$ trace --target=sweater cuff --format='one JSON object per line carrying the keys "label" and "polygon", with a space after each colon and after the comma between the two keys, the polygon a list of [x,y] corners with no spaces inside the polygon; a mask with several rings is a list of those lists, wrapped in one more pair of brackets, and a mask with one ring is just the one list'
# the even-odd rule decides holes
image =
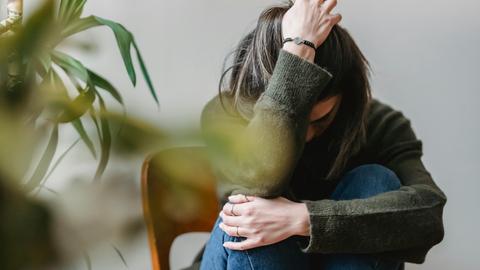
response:
{"label": "sweater cuff", "polygon": [[[333,76],[330,72],[316,64],[309,61],[301,57],[287,51],[281,48],[272,76],[264,93],[263,92],[258,101],[270,98],[270,103],[272,100],[278,104],[278,108],[294,115],[309,113],[311,108],[319,95]],[[262,102],[256,102],[262,105]]]}
{"label": "sweater cuff", "polygon": [[[323,250],[323,247],[328,246],[320,236],[325,232],[326,222],[325,218],[333,212],[330,204],[324,203],[321,201],[299,200],[304,203],[305,203],[309,214],[310,224],[309,237],[306,237],[306,241],[298,243],[300,248],[302,252],[307,253],[315,253]],[[319,213],[324,213],[324,215]]]}

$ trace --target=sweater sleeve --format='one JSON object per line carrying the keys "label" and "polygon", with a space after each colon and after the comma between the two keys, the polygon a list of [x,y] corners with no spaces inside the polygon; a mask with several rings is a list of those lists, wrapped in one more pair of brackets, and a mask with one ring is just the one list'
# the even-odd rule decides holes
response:
{"label": "sweater sleeve", "polygon": [[208,154],[218,181],[219,198],[234,194],[243,194],[264,197],[275,197],[281,195],[286,189],[288,181],[302,150],[304,146],[309,114],[317,97],[332,77],[330,73],[321,67],[281,48],[273,73],[265,90],[259,97],[253,107],[253,115],[249,121],[239,116],[226,113],[220,104],[219,96],[215,97],[208,102],[202,111],[201,118],[201,126],[202,136],[206,142]]}
{"label": "sweater sleeve", "polygon": [[[387,257],[415,263],[422,263],[429,249],[443,239],[444,231],[442,216],[444,206],[447,200],[445,195],[434,182],[421,160],[422,152],[422,142],[416,138],[409,121],[399,112],[383,105],[380,110],[372,113],[376,119],[369,121],[369,136],[367,148],[374,149],[375,161],[389,168],[396,173],[402,183],[401,189],[388,192],[364,199],[336,201],[332,200],[304,201],[309,211],[311,224],[310,235],[307,247],[302,247],[304,252],[335,253],[373,253],[381,257]],[[372,127],[370,122],[374,123]]]}

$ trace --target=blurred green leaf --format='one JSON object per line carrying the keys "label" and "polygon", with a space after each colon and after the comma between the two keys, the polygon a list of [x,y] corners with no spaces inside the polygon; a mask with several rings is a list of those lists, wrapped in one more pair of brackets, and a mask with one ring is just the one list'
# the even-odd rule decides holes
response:
{"label": "blurred green leaf", "polygon": [[55,5],[53,0],[47,0],[43,2],[42,6],[31,15],[23,26],[13,35],[15,48],[14,48],[22,58],[27,59],[34,55],[38,51],[43,49],[51,36],[54,34],[53,28],[54,9]]}
{"label": "blurred green leaf", "polygon": [[53,51],[52,54],[52,58],[53,62],[62,68],[66,72],[75,76],[88,84],[91,84],[91,81],[88,72],[86,68],[81,62],[74,58],[68,55],[58,51]]}
{"label": "blurred green leaf", "polygon": [[61,34],[61,38],[64,39],[68,37],[77,33],[82,32],[93,27],[100,26],[102,25],[97,21],[95,16],[90,16],[88,17],[82,18],[74,21],[69,24],[62,30]]}
{"label": "blurred green leaf", "polygon": [[78,95],[71,103],[66,106],[63,112],[57,119],[58,122],[63,123],[68,123],[78,119],[86,113],[95,100],[95,91],[91,87],[87,86],[87,88]]}
{"label": "blurred green leaf", "polygon": [[93,84],[99,87],[100,88],[105,90],[111,94],[119,103],[123,105],[123,101],[121,96],[117,89],[108,81],[99,75],[92,71],[88,69],[87,68],[88,74]]}
{"label": "blurred green leaf", "polygon": [[44,184],[45,183],[58,166],[63,160],[66,156],[78,143],[81,139],[79,138],[73,142],[61,155],[56,161],[48,173],[43,180]]}
{"label": "blurred green leaf", "polygon": [[95,126],[98,136],[98,137],[101,141],[102,134],[101,131],[97,118],[96,112],[93,106],[92,105],[89,111],[89,114],[91,119]]}
{"label": "blurred green leaf", "polygon": [[96,150],[92,141],[88,135],[85,129],[81,119],[80,118],[72,121],[72,124],[77,132],[80,136],[83,141],[88,148],[95,159],[97,158]]}
{"label": "blurred green leaf", "polygon": [[47,108],[52,115],[57,115],[63,110],[64,106],[70,102],[67,89],[65,85],[58,74],[54,69],[50,69],[44,77],[39,89],[43,97],[47,100],[46,104]]}
{"label": "blurred green leaf", "polygon": [[115,245],[111,244],[112,248],[113,247],[117,254],[119,256],[123,263],[126,268],[128,269],[128,265],[122,253]]}
{"label": "blurred green leaf", "polygon": [[52,64],[52,60],[50,54],[43,53],[39,53],[36,60],[37,67],[37,71],[42,78],[44,78],[49,72]]}
{"label": "blurred green leaf", "polygon": [[[39,186],[42,188],[47,188],[45,185],[45,184],[51,175],[62,161],[66,156],[78,143],[81,139],[80,138],[76,140],[75,139],[74,143],[67,148],[56,161],[50,169],[46,176],[44,177]],[[41,190],[39,188],[36,194]]]}
{"label": "blurred green leaf", "polygon": [[83,8],[86,2],[86,0],[61,0],[58,13],[58,20],[62,23],[66,25],[70,23],[70,22],[80,18],[81,15],[83,11]]}
{"label": "blurred green leaf", "polygon": [[101,154],[100,161],[95,174],[94,178],[95,182],[100,180],[108,164],[110,154],[111,146],[111,136],[110,125],[108,120],[105,116],[107,112],[107,109],[103,99],[100,95],[99,97],[100,111],[100,123],[102,135],[101,140]]}
{"label": "blurred green leaf", "polygon": [[144,61],[137,44],[134,42],[133,41],[133,46],[134,46],[142,73],[147,84],[154,98],[158,105],[158,99],[155,92],[153,84],[149,75]]}
{"label": "blurred green leaf", "polygon": [[52,58],[53,62],[60,66],[67,74],[72,75],[84,81],[87,85],[86,89],[79,94],[65,110],[63,114],[59,116],[58,121],[64,123],[70,122],[84,115],[88,110],[91,106],[95,100],[95,90],[94,85],[91,79],[87,70],[81,62],[70,56],[55,50],[52,54]]}
{"label": "blurred green leaf", "polygon": [[87,267],[87,270],[92,270],[92,264],[91,259],[88,253],[86,251],[83,253],[83,257]]}
{"label": "blurred green leaf", "polygon": [[51,136],[48,144],[44,152],[42,157],[37,166],[37,167],[32,176],[25,186],[25,191],[30,192],[39,185],[47,172],[48,168],[52,161],[57,148],[58,142],[59,133],[57,123],[53,128]]}
{"label": "blurred green leaf", "polygon": [[134,154],[139,155],[143,155],[156,149],[160,149],[166,146],[176,135],[172,136],[168,134],[165,130],[154,126],[150,123],[131,117],[126,117],[118,113],[108,112],[105,117],[107,117],[112,128],[118,128],[118,133],[114,138],[112,150],[116,151],[115,153],[119,155],[130,155]]}
{"label": "blurred green leaf", "polygon": [[62,31],[62,37],[65,38],[74,34],[88,29],[93,27],[102,26],[108,26],[113,31],[128,74],[133,85],[136,86],[136,74],[131,55],[131,48],[134,47],[144,77],[146,81],[152,96],[158,105],[158,98],[149,74],[137,45],[132,34],[121,24],[95,16],[90,16],[78,20],[72,23]]}

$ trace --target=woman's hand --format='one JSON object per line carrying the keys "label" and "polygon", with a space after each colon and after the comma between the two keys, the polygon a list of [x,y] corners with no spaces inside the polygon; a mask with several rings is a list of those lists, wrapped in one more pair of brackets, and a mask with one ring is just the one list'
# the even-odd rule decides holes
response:
{"label": "woman's hand", "polygon": [[[287,199],[280,197],[273,199],[265,199],[260,197],[239,195],[234,195],[229,197],[229,202],[225,204],[220,214],[222,221],[218,226],[230,236],[239,236],[248,238],[240,242],[225,242],[223,247],[236,250],[243,250],[276,243],[294,235],[301,235],[308,236],[310,228],[309,214],[305,204],[293,202]],[[233,204],[233,213],[231,212]]]}
{"label": "woman's hand", "polygon": [[[283,38],[289,37],[293,38],[298,36],[315,44],[317,49],[327,38],[331,30],[335,24],[339,23],[342,18],[340,14],[330,14],[336,5],[338,0],[296,0],[292,7],[285,13],[282,22],[282,34]],[[312,62],[316,52],[311,48],[303,44],[297,45],[291,41],[284,44],[284,49],[296,54]]]}

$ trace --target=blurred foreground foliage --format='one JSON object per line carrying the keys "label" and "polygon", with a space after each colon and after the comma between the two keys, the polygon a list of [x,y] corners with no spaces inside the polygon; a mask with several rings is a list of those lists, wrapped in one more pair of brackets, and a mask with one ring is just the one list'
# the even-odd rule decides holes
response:
{"label": "blurred foreground foliage", "polygon": [[[128,76],[135,87],[137,80],[137,73],[134,67],[131,52],[134,51],[142,75],[153,99],[158,105],[158,99],[143,59],[133,35],[120,24],[97,16],[81,17],[86,0],[44,0],[41,5],[24,23],[20,22],[0,34],[0,269],[47,269],[58,260],[59,247],[54,235],[55,213],[31,196],[32,192],[42,188],[48,177],[68,151],[56,159],[62,125],[71,125],[98,163],[96,170],[92,175],[95,182],[99,182],[107,166],[113,148],[132,154],[159,146],[167,136],[163,131],[145,122],[130,118],[123,113],[111,112],[107,106],[103,95],[109,95],[120,104],[124,104],[121,94],[109,81],[73,57],[58,50],[57,46],[72,35],[96,27],[105,26],[113,32]],[[98,143],[87,128],[87,122],[93,126]],[[79,242],[68,244],[82,246]],[[118,130],[117,134],[111,133],[114,129]],[[98,198],[105,198],[104,192]]]}
{"label": "blurred foreground foliage", "polygon": [[[136,53],[140,68],[154,100],[159,103],[142,57],[132,34],[120,24],[112,21],[94,16],[82,18],[81,14],[86,0],[62,0],[56,5],[57,1],[47,0],[24,24],[17,25],[11,32],[0,36],[0,85],[1,89],[0,104],[4,117],[30,125],[34,125],[39,132],[49,132],[50,140],[35,170],[25,183],[25,191],[30,191],[39,186],[47,172],[47,168],[51,163],[58,144],[58,127],[63,124],[69,124],[73,126],[82,140],[89,149],[93,157],[99,159],[98,165],[94,178],[100,179],[108,163],[112,138],[110,123],[104,115],[109,113],[103,95],[108,94],[123,106],[123,100],[118,90],[106,79],[73,57],[58,50],[57,46],[70,36],[94,27],[105,26],[113,31],[130,80],[134,86],[137,80],[131,53],[132,47]],[[96,149],[95,144],[86,130],[84,122],[88,120],[95,125],[100,147]],[[18,158],[20,168],[9,173],[25,172],[31,161],[22,156]],[[72,95],[66,85],[72,85],[76,94]],[[24,175],[14,177],[23,179]],[[70,82],[64,81],[65,76]],[[29,152],[26,156],[33,156]],[[30,151],[33,147],[27,147]]]}

